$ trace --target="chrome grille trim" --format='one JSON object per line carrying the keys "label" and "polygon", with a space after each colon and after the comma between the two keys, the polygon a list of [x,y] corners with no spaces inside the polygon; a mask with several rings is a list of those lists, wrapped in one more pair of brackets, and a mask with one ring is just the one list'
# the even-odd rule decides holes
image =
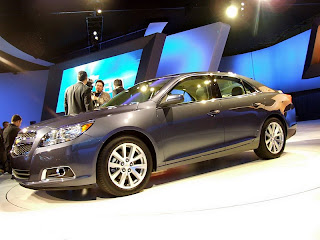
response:
{"label": "chrome grille trim", "polygon": [[24,139],[30,138],[28,139],[32,138],[35,138],[36,136],[36,131],[30,130],[32,131],[24,132],[26,133],[22,132],[18,133],[17,137],[22,138],[20,139],[26,138]]}
{"label": "chrome grille trim", "polygon": [[28,131],[25,131],[19,132],[16,138],[12,147],[11,154],[14,156],[19,156],[26,155],[30,152],[34,141],[36,137],[36,131],[32,130]]}
{"label": "chrome grille trim", "polygon": [[32,144],[26,144],[24,145],[14,145],[11,151],[11,153],[15,156],[27,155],[30,151],[32,147]]}
{"label": "chrome grille trim", "polygon": [[23,180],[29,179],[30,175],[30,171],[28,170],[22,170],[16,169],[12,169],[12,172],[15,178],[18,179],[25,179]]}

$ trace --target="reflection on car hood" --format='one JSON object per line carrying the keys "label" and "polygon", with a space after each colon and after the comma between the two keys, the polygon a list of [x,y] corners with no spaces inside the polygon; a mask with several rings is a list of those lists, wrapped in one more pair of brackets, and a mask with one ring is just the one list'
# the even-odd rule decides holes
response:
{"label": "reflection on car hood", "polygon": [[39,129],[45,127],[56,128],[62,126],[75,124],[77,123],[99,118],[106,116],[110,114],[118,114],[120,113],[133,111],[137,109],[138,108],[138,104],[132,104],[134,105],[129,105],[114,107],[105,108],[83,113],[77,114],[79,115],[69,116],[62,116],[41,122],[33,125],[27,128],[31,129]]}

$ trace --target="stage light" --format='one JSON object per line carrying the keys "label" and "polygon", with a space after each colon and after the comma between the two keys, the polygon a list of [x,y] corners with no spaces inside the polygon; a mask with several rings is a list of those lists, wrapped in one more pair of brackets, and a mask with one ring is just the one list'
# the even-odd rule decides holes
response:
{"label": "stage light", "polygon": [[97,11],[98,14],[101,14],[102,12],[101,8],[100,10],[99,8]]}
{"label": "stage light", "polygon": [[98,36],[95,36],[95,40],[99,40]]}
{"label": "stage light", "polygon": [[238,14],[238,8],[236,6],[232,5],[228,7],[226,11],[227,16],[230,18],[235,18]]}
{"label": "stage light", "polygon": [[94,31],[93,34],[94,35],[96,36],[97,35],[97,31]]}
{"label": "stage light", "polygon": [[241,11],[244,11],[244,8],[242,6]]}
{"label": "stage light", "polygon": [[244,6],[246,4],[243,2],[242,1],[241,6]]}

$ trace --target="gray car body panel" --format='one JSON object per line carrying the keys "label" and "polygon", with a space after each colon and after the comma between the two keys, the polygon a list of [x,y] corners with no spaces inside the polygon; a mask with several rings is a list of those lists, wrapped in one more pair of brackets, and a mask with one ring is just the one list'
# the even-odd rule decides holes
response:
{"label": "gray car body panel", "polygon": [[[33,130],[38,132],[28,155],[13,157],[13,169],[30,170],[30,179],[17,179],[22,185],[30,188],[49,189],[89,185],[96,184],[96,166],[98,157],[101,150],[113,137],[123,134],[132,134],[136,133],[143,134],[152,144],[156,157],[156,170],[161,170],[185,164],[189,164],[256,148],[259,146],[260,132],[263,124],[270,116],[276,116],[281,119],[287,130],[294,134],[296,126],[294,108],[292,104],[282,107],[280,99],[284,95],[272,90],[268,92],[263,92],[258,89],[266,86],[253,80],[238,75],[227,73],[190,73],[179,75],[164,85],[154,97],[146,102],[97,110],[72,116],[61,117],[45,121],[28,127],[28,131]],[[248,83],[255,88],[256,92],[228,98],[221,98],[198,102],[194,102],[161,107],[161,103],[171,88],[184,79],[191,76],[204,75],[215,75],[236,77]],[[39,147],[40,139],[52,129],[87,121],[94,120],[94,124],[82,135],[71,141],[46,147]],[[48,182],[41,181],[41,173],[46,168],[60,166],[70,166],[76,175],[74,179],[60,180]]]}

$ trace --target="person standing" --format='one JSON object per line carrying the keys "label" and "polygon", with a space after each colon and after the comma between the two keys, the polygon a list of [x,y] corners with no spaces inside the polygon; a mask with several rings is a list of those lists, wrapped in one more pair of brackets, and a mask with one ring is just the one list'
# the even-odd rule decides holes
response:
{"label": "person standing", "polygon": [[3,136],[4,140],[5,150],[7,158],[5,164],[5,171],[11,174],[12,173],[11,162],[11,157],[10,153],[11,149],[16,137],[21,129],[20,128],[22,121],[22,117],[16,114],[12,116],[11,123],[5,129],[3,132]]}
{"label": "person standing", "polygon": [[98,107],[102,105],[110,100],[110,95],[106,92],[103,91],[104,87],[104,82],[101,80],[97,80],[95,84],[95,88],[97,90],[94,92],[92,92],[92,98],[95,107]]}
{"label": "person standing", "polygon": [[114,87],[115,89],[113,91],[113,97],[116,96],[116,95],[124,90],[122,80],[120,79],[115,79],[114,82]]}
{"label": "person standing", "polygon": [[86,85],[88,81],[87,73],[85,71],[82,71],[78,72],[78,82],[75,84],[67,88],[65,95],[65,114],[68,115],[73,115],[88,111],[93,110],[93,104],[91,98],[91,89]]}
{"label": "person standing", "polygon": [[3,128],[1,129],[0,127],[0,134],[4,135],[3,134],[3,132],[5,128],[9,125],[9,122],[5,121],[2,123]]}

